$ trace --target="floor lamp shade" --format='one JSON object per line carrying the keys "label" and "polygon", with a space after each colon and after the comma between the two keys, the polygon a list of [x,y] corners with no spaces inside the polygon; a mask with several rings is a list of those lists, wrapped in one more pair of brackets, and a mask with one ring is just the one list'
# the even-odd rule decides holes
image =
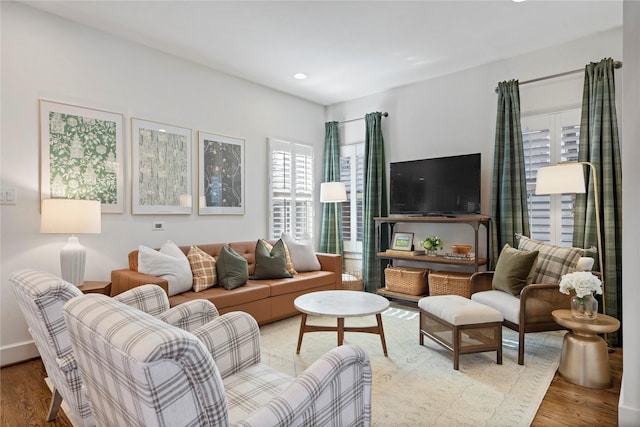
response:
{"label": "floor lamp shade", "polygon": [[60,252],[61,274],[63,279],[75,285],[80,285],[84,280],[84,275],[86,256],[86,251],[74,234],[101,233],[101,201],[69,199],[43,199],[41,207],[41,222],[40,233],[72,234],[67,243]]}
{"label": "floor lamp shade", "polygon": [[320,196],[320,201],[323,203],[332,203],[343,202],[347,200],[346,189],[345,184],[341,182],[325,182],[321,183]]}

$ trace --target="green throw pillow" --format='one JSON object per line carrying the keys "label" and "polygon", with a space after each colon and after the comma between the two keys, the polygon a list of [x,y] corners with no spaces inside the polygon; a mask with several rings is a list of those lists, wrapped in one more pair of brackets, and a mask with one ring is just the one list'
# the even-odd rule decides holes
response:
{"label": "green throw pillow", "polygon": [[245,284],[248,278],[248,261],[232,249],[225,246],[222,249],[216,261],[216,266],[218,282],[225,290],[232,290]]}
{"label": "green throw pillow", "polygon": [[513,248],[506,243],[499,256],[496,266],[492,282],[492,288],[498,290],[513,294],[514,296],[518,296],[524,287],[532,282],[538,255],[538,251],[524,251]]}
{"label": "green throw pillow", "polygon": [[276,242],[270,252],[263,240],[259,239],[256,244],[255,257],[255,265],[253,279],[265,279],[288,278],[292,277],[292,276],[287,269],[285,244],[281,239]]}

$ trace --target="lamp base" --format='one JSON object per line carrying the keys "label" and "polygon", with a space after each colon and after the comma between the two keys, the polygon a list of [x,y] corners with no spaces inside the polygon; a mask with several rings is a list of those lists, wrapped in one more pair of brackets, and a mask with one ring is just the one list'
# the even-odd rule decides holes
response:
{"label": "lamp base", "polygon": [[71,236],[66,245],[62,248],[60,253],[61,273],[63,279],[77,286],[83,283],[84,279],[84,275],[86,258],[86,249],[79,243],[79,239],[75,236]]}

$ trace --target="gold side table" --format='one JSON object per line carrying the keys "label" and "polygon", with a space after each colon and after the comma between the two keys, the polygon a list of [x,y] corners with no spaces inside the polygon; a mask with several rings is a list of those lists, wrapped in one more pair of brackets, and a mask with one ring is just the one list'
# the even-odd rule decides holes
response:
{"label": "gold side table", "polygon": [[589,388],[600,389],[610,388],[612,381],[606,341],[597,335],[616,331],[620,326],[619,320],[603,314],[598,314],[596,319],[590,320],[584,320],[574,319],[571,314],[571,309],[553,310],[552,315],[557,323],[572,330],[564,336],[562,351],[558,371],[568,382]]}

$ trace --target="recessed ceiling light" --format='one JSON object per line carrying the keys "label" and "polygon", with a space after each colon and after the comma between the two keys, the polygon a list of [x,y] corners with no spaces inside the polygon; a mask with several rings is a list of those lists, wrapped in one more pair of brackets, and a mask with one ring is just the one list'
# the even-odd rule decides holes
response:
{"label": "recessed ceiling light", "polygon": [[303,73],[297,73],[293,75],[294,78],[299,80],[303,80],[307,78],[308,76],[307,74]]}

